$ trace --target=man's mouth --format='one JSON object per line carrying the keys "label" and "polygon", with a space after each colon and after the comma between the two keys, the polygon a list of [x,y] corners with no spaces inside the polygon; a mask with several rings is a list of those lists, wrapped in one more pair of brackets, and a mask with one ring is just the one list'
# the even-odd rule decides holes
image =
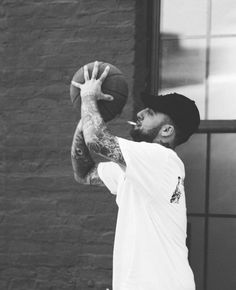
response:
{"label": "man's mouth", "polygon": [[141,127],[142,123],[140,119],[137,119],[136,123],[136,127]]}
{"label": "man's mouth", "polygon": [[141,127],[142,123],[143,122],[139,119],[138,118],[136,122],[130,121],[128,121],[126,122],[133,126],[135,127],[133,128],[137,128]]}

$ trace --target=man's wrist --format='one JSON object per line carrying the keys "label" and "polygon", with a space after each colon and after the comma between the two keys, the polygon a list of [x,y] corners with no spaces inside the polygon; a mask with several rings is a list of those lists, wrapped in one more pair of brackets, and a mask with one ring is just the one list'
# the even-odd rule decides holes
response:
{"label": "man's wrist", "polygon": [[94,91],[90,91],[82,92],[81,90],[81,99],[84,100],[84,99],[97,100],[98,94],[97,95]]}

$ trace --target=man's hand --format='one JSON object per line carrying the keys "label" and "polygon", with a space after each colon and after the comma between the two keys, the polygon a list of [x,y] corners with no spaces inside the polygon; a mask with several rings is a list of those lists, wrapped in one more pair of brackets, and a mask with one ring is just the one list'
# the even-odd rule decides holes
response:
{"label": "man's hand", "polygon": [[97,79],[99,64],[98,62],[95,62],[94,67],[92,73],[91,79],[89,79],[88,67],[84,65],[84,75],[85,83],[83,84],[72,82],[73,85],[81,89],[81,112],[83,128],[83,134],[84,140],[86,145],[89,150],[123,166],[127,165],[126,164],[121,151],[119,145],[118,141],[116,137],[110,133],[99,111],[97,104],[97,100],[112,100],[114,97],[102,93],[101,88],[103,82],[107,76],[109,71],[109,66],[107,66],[99,78]]}
{"label": "man's hand", "polygon": [[112,101],[113,99],[114,98],[110,95],[102,93],[101,87],[109,72],[110,68],[111,67],[107,66],[99,78],[97,80],[97,77],[99,69],[99,63],[100,62],[96,61],[93,68],[91,79],[89,78],[89,74],[87,65],[84,66],[84,80],[85,80],[84,84],[78,83],[74,81],[71,82],[71,84],[78,88],[80,88],[80,94],[82,99],[92,95],[93,96],[98,100],[103,100]]}

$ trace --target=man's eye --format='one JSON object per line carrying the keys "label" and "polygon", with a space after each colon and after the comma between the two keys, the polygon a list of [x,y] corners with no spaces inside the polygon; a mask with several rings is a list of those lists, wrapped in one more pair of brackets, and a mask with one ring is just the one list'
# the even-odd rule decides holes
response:
{"label": "man's eye", "polygon": [[148,114],[153,116],[154,115],[154,111],[153,110],[149,108],[148,110]]}

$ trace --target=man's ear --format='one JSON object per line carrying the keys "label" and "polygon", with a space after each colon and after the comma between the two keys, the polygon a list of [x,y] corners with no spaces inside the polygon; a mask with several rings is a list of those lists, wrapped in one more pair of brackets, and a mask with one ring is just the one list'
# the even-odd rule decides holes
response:
{"label": "man's ear", "polygon": [[160,131],[160,133],[162,137],[170,137],[173,133],[174,135],[175,130],[173,125],[168,124],[164,124],[166,125],[163,125]]}

